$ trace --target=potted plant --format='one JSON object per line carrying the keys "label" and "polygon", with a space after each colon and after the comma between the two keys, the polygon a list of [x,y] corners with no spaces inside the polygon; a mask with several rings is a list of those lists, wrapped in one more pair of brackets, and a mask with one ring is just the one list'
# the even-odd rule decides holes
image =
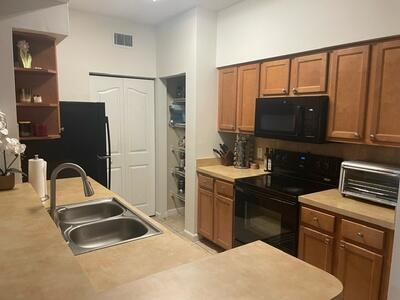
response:
{"label": "potted plant", "polygon": [[[20,155],[24,153],[26,146],[20,143],[18,139],[8,137],[8,132],[6,118],[5,114],[0,111],[0,154],[2,151],[3,160],[4,164],[2,168],[0,165],[0,190],[12,190],[15,186],[15,174],[18,173],[22,174],[24,173],[20,170],[12,167],[15,162]],[[8,152],[14,155],[13,159],[11,161],[7,161],[7,152]]]}

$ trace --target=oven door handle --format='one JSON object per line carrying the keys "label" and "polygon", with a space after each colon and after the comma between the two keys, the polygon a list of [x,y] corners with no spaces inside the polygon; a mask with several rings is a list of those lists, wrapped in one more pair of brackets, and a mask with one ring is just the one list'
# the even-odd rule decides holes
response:
{"label": "oven door handle", "polygon": [[243,194],[245,195],[243,196],[255,197],[267,200],[281,203],[287,205],[296,206],[297,204],[297,202],[288,201],[276,198],[277,197],[267,196],[267,198],[265,194],[261,195],[260,193],[253,191],[246,191],[242,188],[238,187],[236,187],[236,191],[238,191]]}

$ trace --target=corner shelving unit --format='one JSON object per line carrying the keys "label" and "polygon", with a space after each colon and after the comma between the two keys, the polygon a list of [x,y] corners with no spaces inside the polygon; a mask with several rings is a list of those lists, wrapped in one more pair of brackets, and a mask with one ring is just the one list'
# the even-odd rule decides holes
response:
{"label": "corner shelving unit", "polygon": [[186,152],[185,145],[186,109],[185,86],[186,77],[183,75],[166,79],[168,106],[168,127],[167,138],[169,147],[168,160],[168,167],[170,171],[168,178],[168,188],[169,192],[168,207],[169,210],[175,208],[180,215],[180,210],[184,207],[185,199],[185,156]]}
{"label": "corner shelving unit", "polygon": [[[60,123],[59,100],[56,53],[56,42],[53,37],[30,33],[14,31],[13,33],[15,88],[16,88],[16,94],[17,122],[28,121],[34,124],[41,124],[47,127],[48,136],[35,136],[21,137],[21,140],[27,141],[34,140],[47,140],[60,138]],[[18,55],[17,42],[21,40],[26,40],[30,45],[30,53],[32,57],[32,68],[23,68],[18,63]],[[19,102],[19,98],[20,90],[25,88],[32,90],[32,95],[41,95],[43,103],[31,103]]]}

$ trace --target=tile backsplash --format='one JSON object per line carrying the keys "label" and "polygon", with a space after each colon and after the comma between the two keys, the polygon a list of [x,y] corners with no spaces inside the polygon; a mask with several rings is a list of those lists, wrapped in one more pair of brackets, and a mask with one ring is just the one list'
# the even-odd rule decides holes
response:
{"label": "tile backsplash", "polygon": [[255,138],[255,149],[262,147],[264,152],[266,148],[273,148],[301,152],[309,152],[314,154],[338,157],[347,160],[356,160],[380,163],[400,166],[400,148],[385,147],[364,145],[339,143],[313,144],[295,142],[260,138]]}

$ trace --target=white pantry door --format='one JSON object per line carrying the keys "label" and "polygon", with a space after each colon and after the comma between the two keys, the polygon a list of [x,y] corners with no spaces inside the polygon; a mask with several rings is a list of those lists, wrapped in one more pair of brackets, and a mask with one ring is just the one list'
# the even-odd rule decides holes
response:
{"label": "white pantry door", "polygon": [[91,97],[93,101],[105,102],[106,108],[106,113],[109,117],[111,137],[112,166],[111,171],[111,190],[121,195],[132,204],[140,209],[148,215],[155,215],[155,156],[154,81],[150,80],[114,78],[112,77],[90,76]]}

